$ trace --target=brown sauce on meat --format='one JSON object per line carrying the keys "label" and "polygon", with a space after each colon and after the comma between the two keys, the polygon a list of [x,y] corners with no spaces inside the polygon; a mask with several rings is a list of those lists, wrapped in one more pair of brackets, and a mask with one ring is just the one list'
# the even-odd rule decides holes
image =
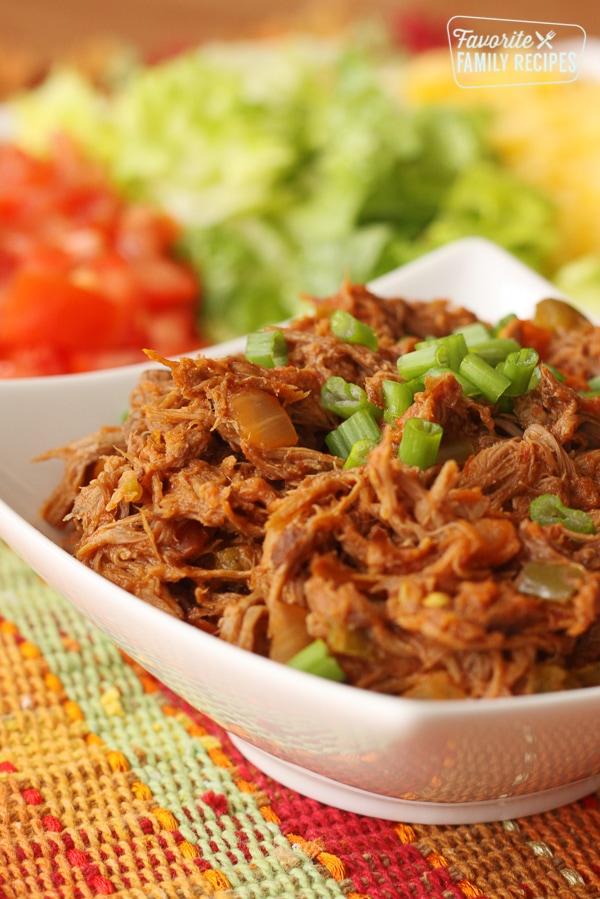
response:
{"label": "brown sauce on meat", "polygon": [[[373,402],[381,401],[381,379],[399,377],[395,359],[429,334],[441,336],[476,317],[442,300],[424,303],[378,298],[363,287],[346,284],[336,296],[315,303],[317,313],[283,328],[289,348],[288,365],[268,370],[243,357],[185,359],[145,373],[131,396],[130,414],[124,423],[47,454],[65,459],[65,477],[44,506],[45,517],[66,530],[69,548],[79,560],[135,595],[222,639],[281,661],[314,638],[324,638],[352,684],[375,691],[427,698],[499,696],[568,688],[600,681],[600,534],[572,534],[561,525],[542,526],[529,518],[529,502],[541,493],[557,494],[565,505],[586,511],[600,527],[600,399],[582,395],[581,385],[600,372],[600,330],[583,325],[575,335],[545,333],[540,383],[507,407],[463,395],[452,375],[430,379],[406,414],[441,423],[447,446],[463,446],[424,471],[404,464],[396,454],[404,420],[380,424],[384,436],[363,465],[347,469],[328,451],[324,438],[340,421],[320,403],[320,385],[337,374],[363,387]],[[568,600],[549,599],[522,589],[521,571],[531,560],[581,573]],[[377,351],[338,339],[330,332],[328,312],[341,307],[375,328],[380,341]],[[244,394],[260,407],[262,396],[281,427],[278,439],[254,441],[252,416],[242,414]],[[517,319],[509,329],[515,336],[528,330]],[[559,382],[550,366],[560,367],[568,377]]]}

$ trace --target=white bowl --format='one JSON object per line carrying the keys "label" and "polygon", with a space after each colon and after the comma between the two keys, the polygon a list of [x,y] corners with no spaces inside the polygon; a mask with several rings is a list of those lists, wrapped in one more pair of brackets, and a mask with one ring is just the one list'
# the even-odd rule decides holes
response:
{"label": "white bowl", "polygon": [[[418,701],[375,694],[299,672],[234,647],[172,618],[127,593],[76,561],[57,545],[61,537],[39,518],[38,508],[61,474],[61,462],[30,463],[38,453],[120,420],[142,365],[98,373],[0,382],[1,445],[0,450],[0,535],[43,577],[127,653],[190,702],[222,724],[248,759],[284,784],[321,801],[357,813],[418,823],[463,823],[501,819],[540,812],[581,797],[600,786],[600,733],[593,723],[600,710],[600,687],[543,695],[488,700]],[[401,295],[411,299],[449,298],[494,321],[509,311],[530,314],[536,301],[559,292],[512,257],[483,239],[468,238],[449,245],[376,281],[371,287],[383,295]],[[227,353],[242,347],[239,341],[211,349],[211,356]]]}

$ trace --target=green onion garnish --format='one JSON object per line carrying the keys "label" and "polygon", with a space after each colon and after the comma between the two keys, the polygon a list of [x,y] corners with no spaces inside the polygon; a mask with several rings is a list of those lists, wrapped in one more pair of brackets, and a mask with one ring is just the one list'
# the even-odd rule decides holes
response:
{"label": "green onion garnish", "polygon": [[377,445],[377,441],[369,439],[362,439],[355,442],[352,446],[343,466],[344,470],[361,465],[365,463],[370,452]]}
{"label": "green onion garnish", "polygon": [[288,361],[288,347],[283,332],[279,330],[264,330],[251,333],[247,336],[245,358],[249,361],[267,368],[272,368],[280,366],[286,366]]}
{"label": "green onion garnish", "polygon": [[479,392],[494,404],[507,389],[511,383],[509,379],[487,362],[475,352],[470,352],[463,359],[459,368],[459,373],[478,388]]}
{"label": "green onion garnish", "polygon": [[553,366],[545,363],[546,366],[556,380],[560,383],[566,381],[566,375],[565,375]]}
{"label": "green onion garnish", "polygon": [[448,348],[436,342],[427,344],[419,349],[411,351],[400,356],[397,361],[397,368],[402,377],[407,381],[417,378],[427,373],[430,368],[436,365],[447,365],[449,362],[449,353]]}
{"label": "green onion garnish", "polygon": [[468,347],[486,342],[492,336],[488,328],[481,322],[473,322],[459,327],[454,330],[453,334],[462,334]]}
{"label": "green onion garnish", "polygon": [[463,334],[459,332],[438,339],[439,345],[445,348],[448,353],[448,358],[447,365],[454,371],[458,371],[461,362],[468,350],[466,340]]}
{"label": "green onion garnish", "polygon": [[381,417],[383,413],[379,407],[369,401],[365,390],[358,385],[338,376],[332,376],[325,381],[321,389],[321,398],[324,408],[343,418],[347,418],[360,409],[367,409],[374,417]]}
{"label": "green onion garnish", "polygon": [[341,682],[345,680],[345,674],[337,661],[331,654],[325,641],[321,639],[317,639],[302,649],[287,661],[287,665],[293,668],[334,681]]}
{"label": "green onion garnish", "polygon": [[510,353],[518,352],[521,348],[518,342],[511,338],[501,338],[495,337],[469,347],[469,353],[475,353],[491,365],[495,366],[506,359],[507,355]]}
{"label": "green onion garnish", "polygon": [[442,426],[437,423],[418,418],[408,418],[404,423],[403,433],[398,452],[398,456],[405,464],[425,469],[435,464],[443,432]]}
{"label": "green onion garnish", "polygon": [[343,433],[338,428],[328,433],[325,437],[325,442],[330,454],[345,459],[348,457],[351,447],[349,447],[346,439]]}
{"label": "green onion garnish", "polygon": [[325,442],[331,454],[347,459],[353,446],[359,441],[366,440],[378,443],[381,437],[381,431],[373,415],[367,409],[359,409],[343,422],[333,431],[326,435]]}
{"label": "green onion garnish", "polygon": [[504,362],[497,368],[512,382],[506,391],[506,396],[519,396],[527,393],[530,385],[533,373],[539,361],[539,355],[535,349],[531,348],[523,348],[516,352],[508,354]]}
{"label": "green onion garnish", "polygon": [[579,395],[587,397],[596,397],[600,396],[600,376],[595,376],[588,380],[588,389],[585,391],[578,391]]}
{"label": "green onion garnish", "polygon": [[411,351],[416,351],[424,348],[438,342],[438,338],[431,336],[429,336],[415,343]]}
{"label": "green onion garnish", "polygon": [[382,387],[385,405],[384,418],[389,422],[398,417],[402,416],[407,409],[413,404],[414,398],[414,393],[411,385],[407,382],[400,382],[388,379],[382,380]]}
{"label": "green onion garnish", "polygon": [[363,345],[375,351],[378,349],[378,339],[375,330],[346,311],[338,309],[334,311],[330,319],[330,325],[332,333],[337,337],[345,341],[350,343]]}
{"label": "green onion garnish", "polygon": [[570,508],[564,505],[557,495],[548,493],[536,497],[530,504],[530,519],[542,525],[561,523],[568,529],[578,533],[593,534],[597,532],[593,520],[589,514],[582,510]]}

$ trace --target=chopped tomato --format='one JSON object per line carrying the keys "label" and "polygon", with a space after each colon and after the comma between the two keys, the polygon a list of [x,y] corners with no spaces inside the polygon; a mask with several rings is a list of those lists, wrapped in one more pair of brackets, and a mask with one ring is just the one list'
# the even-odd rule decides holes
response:
{"label": "chopped tomato", "polygon": [[167,356],[197,348],[204,343],[196,327],[201,290],[198,278],[174,253],[179,227],[168,215],[145,204],[128,202],[111,186],[102,170],[79,152],[71,141],[60,138],[47,158],[36,158],[9,144],[0,145],[0,378],[79,371],[143,360],[142,348],[151,348]]}
{"label": "chopped tomato", "polygon": [[82,349],[70,352],[66,358],[66,364],[70,373],[79,373],[91,370],[97,370],[144,362],[147,358],[141,349],[125,349],[119,350],[97,351]]}
{"label": "chopped tomato", "polygon": [[67,356],[56,348],[48,346],[5,348],[0,347],[0,377],[5,378],[27,377],[57,375],[69,370],[69,362]]}
{"label": "chopped tomato", "polygon": [[138,262],[132,267],[136,283],[145,297],[148,308],[153,309],[161,309],[167,307],[189,308],[194,306],[196,293],[195,286],[195,278],[192,272],[181,264],[166,258],[155,257],[155,258]]}
{"label": "chopped tomato", "polygon": [[192,333],[189,326],[189,317],[185,309],[174,309],[170,310],[159,311],[152,315],[147,324],[149,339],[148,348],[154,348],[160,344],[163,348],[161,352],[165,355],[176,355],[194,349],[199,349],[203,343],[198,336]]}
{"label": "chopped tomato", "polygon": [[87,346],[92,349],[107,349],[119,342],[122,325],[117,305],[97,291],[80,286],[61,275],[22,271],[15,277],[2,306],[2,315],[0,319],[0,343],[15,346],[38,346],[42,337],[44,344],[65,350]]}

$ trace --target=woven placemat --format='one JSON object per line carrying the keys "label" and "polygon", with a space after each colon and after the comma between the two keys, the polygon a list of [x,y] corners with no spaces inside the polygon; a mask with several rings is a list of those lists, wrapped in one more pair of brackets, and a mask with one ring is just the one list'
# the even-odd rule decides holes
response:
{"label": "woven placemat", "polygon": [[497,823],[450,827],[383,821],[342,812],[303,797],[271,780],[243,759],[218,725],[185,703],[127,657],[42,581],[6,546],[0,542],[0,899],[23,897],[86,899],[90,897],[261,899],[284,897],[303,899],[462,899],[466,897],[505,897],[509,899],[600,897],[600,799],[596,794],[551,813]]}

